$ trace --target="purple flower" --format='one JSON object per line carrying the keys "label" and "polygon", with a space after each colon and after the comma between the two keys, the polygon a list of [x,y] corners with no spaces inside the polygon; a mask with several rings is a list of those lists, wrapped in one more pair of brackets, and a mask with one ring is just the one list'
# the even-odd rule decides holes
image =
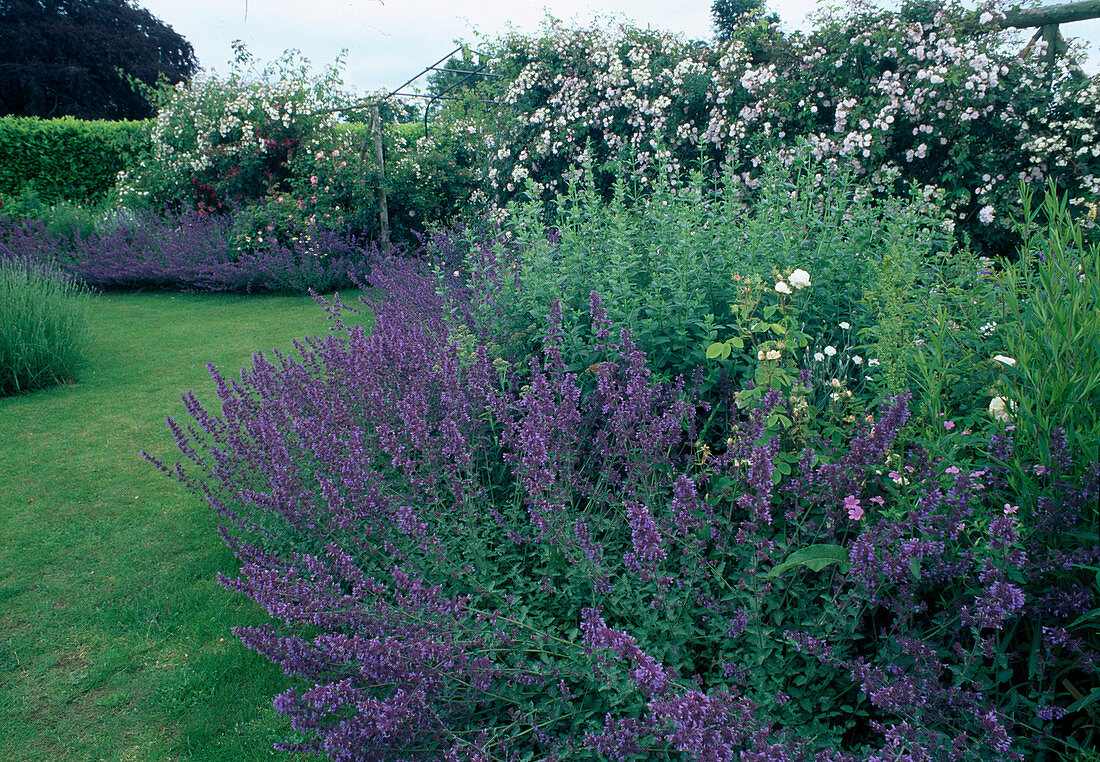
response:
{"label": "purple flower", "polygon": [[993,583],[976,601],[976,609],[980,627],[1001,628],[1005,620],[1019,612],[1024,607],[1025,599],[1023,591],[1011,583],[1001,580]]}
{"label": "purple flower", "polygon": [[634,550],[623,555],[627,567],[644,581],[650,579],[659,564],[667,555],[660,532],[646,506],[629,500],[626,505],[628,522],[631,530],[631,540]]}

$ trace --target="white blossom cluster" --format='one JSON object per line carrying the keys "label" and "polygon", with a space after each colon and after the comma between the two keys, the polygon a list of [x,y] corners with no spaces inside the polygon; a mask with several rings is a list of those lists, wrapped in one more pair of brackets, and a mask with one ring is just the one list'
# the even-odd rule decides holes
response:
{"label": "white blossom cluster", "polygon": [[158,112],[150,127],[151,150],[149,159],[119,174],[116,190],[120,201],[125,204],[150,200],[161,203],[183,200],[194,180],[215,183],[223,179],[216,175],[227,171],[238,173],[250,164],[262,163],[266,153],[293,148],[308,152],[320,136],[331,132],[339,117],[338,106],[348,100],[339,88],[338,62],[319,76],[309,75],[309,63],[291,51],[256,75],[244,69],[251,59],[243,54],[228,77],[198,76],[161,93]]}
{"label": "white blossom cluster", "polygon": [[767,56],[743,38],[712,46],[664,33],[621,26],[570,28],[552,21],[539,37],[512,36],[504,41],[504,64],[519,72],[504,96],[518,114],[494,155],[493,187],[506,194],[518,190],[529,177],[542,180],[550,190],[558,190],[564,172],[575,171],[587,145],[600,157],[630,149],[640,170],[640,183],[664,150],[674,168],[707,159],[744,164],[742,178],[751,185],[761,145],[793,158],[795,140],[805,140],[817,158],[847,160],[878,191],[896,190],[910,181],[937,188],[955,220],[994,226],[1009,215],[992,213],[1016,198],[1018,179],[1042,180],[1053,174],[1065,179],[1081,203],[1100,189],[1100,145],[1095,134],[1100,121],[1100,82],[1078,91],[1064,86],[1051,103],[1042,56],[1020,60],[1006,33],[988,28],[1000,11],[992,5],[973,12],[951,4],[932,4],[924,21],[852,2],[846,15],[823,16],[812,33],[787,37],[778,53]]}

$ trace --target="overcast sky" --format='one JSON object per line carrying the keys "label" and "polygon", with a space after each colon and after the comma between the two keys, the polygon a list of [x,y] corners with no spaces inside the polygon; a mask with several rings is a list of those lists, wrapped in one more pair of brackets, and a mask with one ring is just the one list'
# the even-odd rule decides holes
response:
{"label": "overcast sky", "polygon": [[[475,43],[482,37],[493,39],[512,27],[523,32],[535,32],[548,13],[565,21],[587,22],[597,15],[629,20],[638,25],[680,33],[691,39],[710,39],[712,35],[710,0],[393,0],[141,0],[137,2],[185,37],[194,47],[201,67],[224,73],[232,56],[231,42],[240,39],[262,62],[274,59],[287,49],[296,47],[319,68],[334,61],[341,50],[347,49],[346,84],[358,93],[395,88],[454,49],[454,39]],[[767,7],[777,13],[787,29],[807,29],[806,15],[817,8],[815,0],[767,0]],[[1100,20],[1063,25],[1063,35],[1083,37],[1092,54],[1088,70],[1096,72],[1099,64]]]}

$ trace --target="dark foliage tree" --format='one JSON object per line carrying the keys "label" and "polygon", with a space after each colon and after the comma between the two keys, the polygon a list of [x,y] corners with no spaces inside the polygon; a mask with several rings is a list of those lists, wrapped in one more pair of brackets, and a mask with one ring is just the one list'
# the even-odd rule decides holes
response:
{"label": "dark foliage tree", "polygon": [[471,72],[481,71],[491,77],[494,73],[491,68],[484,68],[486,62],[482,55],[468,48],[464,48],[460,55],[453,56],[428,76],[428,92],[432,95],[445,95],[458,98],[462,91],[484,84],[486,77],[476,75],[470,76]]}
{"label": "dark foliage tree", "polygon": [[[763,9],[765,4],[764,0],[715,0],[712,4],[712,21],[717,39],[724,41],[733,38],[734,30],[750,16]],[[772,13],[772,18],[776,18]]]}
{"label": "dark foliage tree", "polygon": [[131,0],[0,0],[0,115],[56,117],[67,115],[89,119],[133,119],[149,117],[153,112],[146,98],[132,86],[131,79],[152,86],[162,77],[173,83],[190,77],[198,67],[192,46],[182,36]]}

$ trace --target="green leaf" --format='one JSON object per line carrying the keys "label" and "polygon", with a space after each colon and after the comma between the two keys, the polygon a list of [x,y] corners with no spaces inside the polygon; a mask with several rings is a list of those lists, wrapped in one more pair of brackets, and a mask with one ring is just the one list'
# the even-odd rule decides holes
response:
{"label": "green leaf", "polygon": [[716,359],[720,357],[728,357],[730,350],[729,344],[722,342],[716,342],[709,345],[706,351],[706,355],[707,359]]}
{"label": "green leaf", "polygon": [[1083,696],[1068,707],[1067,708],[1067,713],[1072,713],[1077,711],[1099,701],[1100,701],[1100,687],[1093,689],[1090,694]]}
{"label": "green leaf", "polygon": [[1076,627],[1088,620],[1100,617],[1100,608],[1096,608],[1081,615],[1068,626],[1071,628]]}
{"label": "green leaf", "polygon": [[764,575],[765,578],[775,578],[780,576],[790,569],[803,566],[814,572],[818,572],[830,565],[839,564],[844,571],[850,566],[850,560],[848,551],[840,546],[828,544],[816,544],[796,551],[790,554],[785,561],[775,566]]}

